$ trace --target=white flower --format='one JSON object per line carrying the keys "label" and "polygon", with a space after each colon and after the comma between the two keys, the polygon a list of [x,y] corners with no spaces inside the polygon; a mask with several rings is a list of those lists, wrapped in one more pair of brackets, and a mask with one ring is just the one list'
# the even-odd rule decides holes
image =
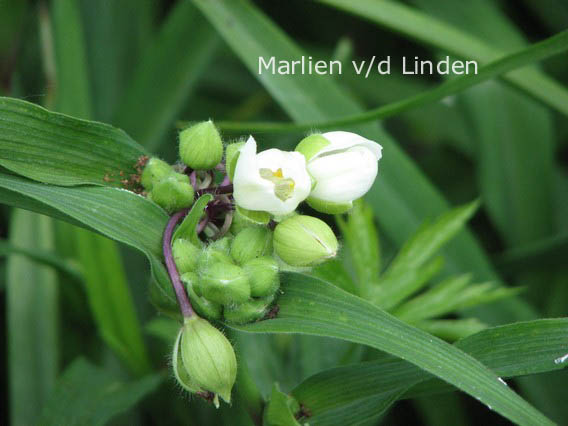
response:
{"label": "white flower", "polygon": [[377,143],[351,132],[335,131],[317,135],[312,135],[304,139],[295,150],[303,153],[308,160],[307,165],[308,172],[315,181],[315,185],[311,192],[308,201],[314,208],[331,213],[335,213],[348,209],[354,200],[364,195],[371,187],[378,172],[378,161],[381,157],[382,147]]}
{"label": "white flower", "polygon": [[233,179],[234,189],[233,195],[237,204],[244,209],[265,211],[278,216],[289,214],[295,210],[299,204],[309,195],[311,187],[311,180],[306,169],[306,162],[304,156],[297,152],[286,152],[276,149],[270,149],[257,154],[256,140],[251,136],[241,149],[237,162]]}

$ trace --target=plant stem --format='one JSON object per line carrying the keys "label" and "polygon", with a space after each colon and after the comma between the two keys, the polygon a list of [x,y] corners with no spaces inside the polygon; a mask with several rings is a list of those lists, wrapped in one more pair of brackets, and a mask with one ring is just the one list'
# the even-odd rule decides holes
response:
{"label": "plant stem", "polygon": [[194,311],[180,279],[179,273],[175,264],[173,257],[171,246],[173,231],[175,227],[187,213],[189,209],[184,209],[171,216],[168,222],[163,235],[163,252],[167,269],[171,280],[182,315],[185,319],[194,315]]}
{"label": "plant stem", "polygon": [[214,187],[212,187],[200,189],[196,191],[198,196],[200,196],[204,194],[205,193],[210,193],[215,195],[218,194],[228,194],[233,192],[233,186],[234,185],[231,184],[227,185],[220,186]]}

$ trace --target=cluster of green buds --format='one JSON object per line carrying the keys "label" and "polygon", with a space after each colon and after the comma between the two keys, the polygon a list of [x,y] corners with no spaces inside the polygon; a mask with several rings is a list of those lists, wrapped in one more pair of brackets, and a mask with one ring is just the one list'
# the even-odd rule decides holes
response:
{"label": "cluster of green buds", "polygon": [[240,324],[264,318],[275,298],[279,285],[279,266],[273,256],[272,231],[266,227],[258,226],[247,226],[233,236],[230,231],[223,237],[210,243],[201,249],[197,248],[189,241],[181,238],[174,241],[172,248],[174,258],[183,283],[195,310],[206,318]]}
{"label": "cluster of green buds", "polygon": [[309,136],[299,143],[294,153],[271,149],[258,153],[254,138],[228,144],[225,149],[218,131],[211,121],[205,121],[180,132],[179,154],[181,162],[173,166],[157,158],[149,159],[140,179],[148,197],[171,215],[164,234],[163,248],[165,261],[185,323],[174,346],[173,367],[177,381],[187,390],[218,403],[218,396],[228,402],[236,373],[236,359],[231,345],[220,330],[207,320],[238,324],[260,320],[277,313],[276,301],[280,285],[280,270],[306,270],[336,256],[339,244],[331,228],[323,221],[315,217],[299,214],[295,209],[305,200],[312,208],[325,213],[346,212],[351,206],[353,200],[363,195],[374,181],[381,150],[380,145],[352,133],[336,132]]}

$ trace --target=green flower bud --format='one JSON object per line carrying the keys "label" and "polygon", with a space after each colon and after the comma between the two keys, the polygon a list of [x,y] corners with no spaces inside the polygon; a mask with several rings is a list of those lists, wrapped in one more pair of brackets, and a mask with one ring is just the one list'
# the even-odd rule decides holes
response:
{"label": "green flower bud", "polygon": [[172,252],[177,269],[180,275],[187,272],[191,272],[196,270],[199,258],[201,254],[201,250],[191,243],[188,239],[177,238],[172,245]]}
{"label": "green flower bud", "polygon": [[174,172],[172,167],[167,163],[159,158],[153,157],[147,163],[142,173],[141,178],[141,183],[146,190],[146,191],[150,191],[155,183],[165,178]]}
{"label": "green flower bud", "polygon": [[229,254],[232,238],[226,237],[213,241],[209,245],[210,248],[216,250]]}
{"label": "green flower bud", "polygon": [[222,315],[222,307],[221,305],[210,301],[198,295],[195,291],[196,284],[199,280],[198,275],[192,272],[184,273],[180,278],[185,285],[191,303],[196,312],[201,315],[213,320],[220,320]]}
{"label": "green flower bud", "polygon": [[220,263],[234,264],[233,260],[229,253],[228,247],[226,248],[221,245],[216,244],[216,243],[209,244],[202,252],[199,258],[198,265],[198,270],[204,270],[215,264]]}
{"label": "green flower bud", "polygon": [[274,249],[277,255],[286,263],[292,266],[311,266],[316,265],[334,257],[338,250],[338,242],[331,228],[324,222],[317,218],[303,215],[297,215],[285,220],[276,226],[273,239]]}
{"label": "green flower bud", "polygon": [[232,257],[237,263],[241,264],[258,257],[272,254],[272,232],[264,227],[247,227],[237,234],[232,243],[230,252]]}
{"label": "green flower bud", "polygon": [[296,146],[295,151],[299,152],[305,156],[307,162],[315,155],[321,151],[321,150],[332,143],[330,141],[320,134],[313,134],[306,137]]}
{"label": "green flower bud", "polygon": [[248,278],[243,269],[238,266],[226,263],[217,263],[211,265],[204,270],[200,271],[199,289],[202,296],[211,301],[225,305],[244,302],[248,300],[250,296],[250,286]]}
{"label": "green flower bud", "polygon": [[207,170],[212,169],[222,160],[223,152],[223,144],[220,136],[212,121],[206,121],[194,125],[182,131],[179,136],[180,140],[179,152],[182,161],[190,167],[196,170]]}
{"label": "green flower bud", "polygon": [[224,317],[226,321],[237,324],[242,324],[252,322],[260,319],[264,317],[268,311],[270,306],[274,300],[274,295],[263,298],[250,300],[241,304],[233,304],[224,308]]}
{"label": "green flower bud", "polygon": [[257,211],[247,210],[240,207],[236,206],[233,216],[232,224],[230,230],[235,235],[244,229],[250,226],[263,226],[269,223],[271,217],[269,213],[261,211]]}
{"label": "green flower bud", "polygon": [[202,389],[217,394],[229,404],[231,398],[231,390],[236,380],[237,366],[235,353],[228,339],[217,329],[204,319],[195,315],[185,320],[181,340],[181,354],[183,365],[189,377],[195,383]]}
{"label": "green flower bud", "polygon": [[306,200],[307,204],[315,210],[322,213],[331,214],[340,214],[348,212],[353,206],[353,202],[351,201],[343,203],[336,203],[311,197],[308,197]]}
{"label": "green flower bud", "polygon": [[308,425],[308,423],[303,422],[299,423],[296,417],[300,412],[301,407],[298,401],[290,395],[280,391],[278,384],[274,383],[270,399],[263,412],[263,426],[295,426]]}
{"label": "green flower bud", "polygon": [[191,393],[194,393],[203,391],[196,382],[191,379],[188,374],[183,364],[181,356],[180,344],[182,335],[184,328],[182,327],[177,336],[174,346],[172,354],[172,364],[174,375],[179,385],[187,391]]}
{"label": "green flower bud", "polygon": [[251,290],[251,296],[256,297],[263,297],[273,295],[279,287],[279,269],[277,261],[271,257],[264,256],[248,261],[242,266],[249,278]]}
{"label": "green flower bud", "polygon": [[192,205],[194,198],[194,190],[189,181],[189,177],[178,173],[174,173],[154,184],[152,189],[149,194],[149,198],[168,212],[172,212]]}
{"label": "green flower bud", "polygon": [[225,152],[226,158],[226,172],[232,182],[233,179],[237,161],[240,153],[239,151],[242,146],[244,146],[245,142],[238,142],[227,145]]}

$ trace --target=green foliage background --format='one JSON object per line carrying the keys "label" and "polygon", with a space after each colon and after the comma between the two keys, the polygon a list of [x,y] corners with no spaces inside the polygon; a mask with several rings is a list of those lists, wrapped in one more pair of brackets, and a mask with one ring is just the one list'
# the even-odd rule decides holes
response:
{"label": "green foliage background", "polygon": [[[311,411],[310,424],[501,424],[507,419],[524,424],[566,423],[565,385],[568,377],[559,359],[568,352],[568,236],[568,59],[568,4],[560,0],[475,0],[471,2],[358,0],[283,1],[213,0],[144,1],[68,0],[37,1],[5,0],[0,3],[0,95],[25,100],[72,117],[107,123],[115,127],[62,117],[13,99],[0,99],[0,298],[2,302],[3,424],[260,424],[266,400],[265,423],[294,424],[288,393]],[[151,203],[118,189],[120,177],[106,172],[129,169],[141,154],[153,153],[173,163],[177,156],[176,129],[190,122],[211,118],[218,123],[227,141],[252,132],[262,148],[292,149],[306,131],[331,128],[351,129],[384,146],[377,182],[353,215],[333,222],[345,245],[340,259],[314,273],[335,286],[296,273],[285,276],[279,319],[226,330],[237,349],[240,366],[234,404],[217,409],[182,394],[171,377],[168,356],[178,325],[167,314],[176,311],[160,259],[159,242],[167,214]],[[484,66],[478,76],[445,79],[440,76],[403,76],[395,66],[391,75],[362,77],[350,72],[349,62],[374,56],[437,58],[445,56],[476,60]],[[343,76],[257,76],[258,55],[294,60],[303,54],[344,61]],[[427,298],[409,306],[400,302],[426,287],[434,273],[447,280],[441,303],[431,303],[443,319],[419,311]],[[475,207],[457,209],[436,221],[449,207],[476,199],[481,203],[468,229],[458,232]],[[470,288],[468,304],[448,289]],[[451,346],[421,330],[453,340],[471,334]],[[468,283],[493,283],[489,294]],[[505,388],[496,377],[515,378]],[[449,240],[442,251],[443,265],[433,256]],[[414,290],[403,296],[401,282]],[[454,280],[469,273],[463,285]]]}

